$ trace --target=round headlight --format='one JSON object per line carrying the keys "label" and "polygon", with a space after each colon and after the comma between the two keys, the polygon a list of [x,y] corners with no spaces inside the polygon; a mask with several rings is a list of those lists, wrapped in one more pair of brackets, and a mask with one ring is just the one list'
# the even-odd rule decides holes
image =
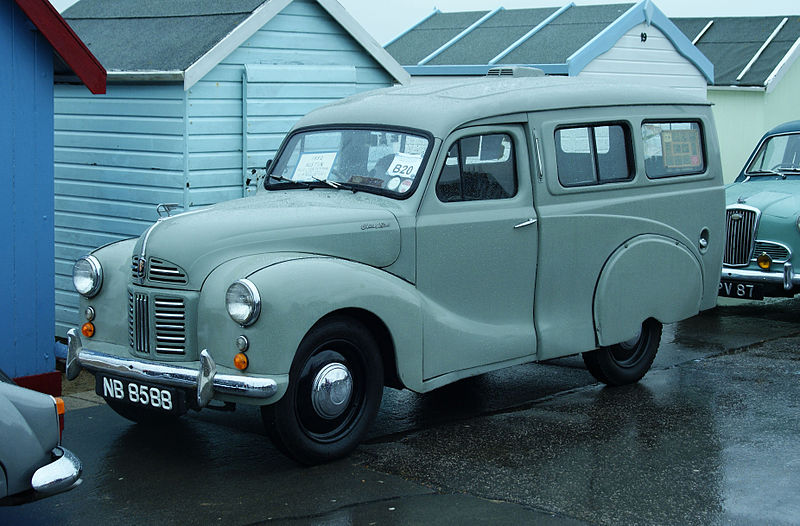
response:
{"label": "round headlight", "polygon": [[76,290],[82,295],[87,297],[91,297],[97,294],[101,287],[103,277],[102,268],[99,261],[93,255],[88,255],[80,258],[76,261],[73,267],[73,283]]}
{"label": "round headlight", "polygon": [[242,279],[233,283],[228,289],[226,293],[226,307],[230,316],[235,322],[244,327],[252,324],[258,319],[261,308],[261,303],[260,296],[257,289],[253,283],[246,279]]}

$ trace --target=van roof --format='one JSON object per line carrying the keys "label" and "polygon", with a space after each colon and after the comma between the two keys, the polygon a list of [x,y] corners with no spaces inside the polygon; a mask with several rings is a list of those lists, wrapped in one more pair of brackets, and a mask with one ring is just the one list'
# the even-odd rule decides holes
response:
{"label": "van roof", "polygon": [[429,131],[438,137],[444,137],[455,128],[470,122],[494,116],[545,110],[608,106],[651,105],[711,105],[705,99],[676,90],[643,85],[601,83],[570,77],[498,78],[487,77],[476,80],[425,82],[365,92],[327,105],[311,112],[297,123],[294,128],[338,124],[380,124],[415,128]]}

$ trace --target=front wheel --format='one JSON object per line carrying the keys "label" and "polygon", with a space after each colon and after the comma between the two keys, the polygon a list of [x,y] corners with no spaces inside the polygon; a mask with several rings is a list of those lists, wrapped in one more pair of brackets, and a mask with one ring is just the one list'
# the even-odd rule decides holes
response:
{"label": "front wheel", "polygon": [[363,440],[379,408],[383,387],[383,367],[377,343],[365,326],[356,320],[344,317],[335,317],[313,328],[301,342],[290,370],[289,386],[283,397],[274,404],[262,407],[262,417],[268,435],[279,450],[303,464],[317,464],[346,456]]}
{"label": "front wheel", "polygon": [[644,322],[638,335],[630,340],[581,354],[589,372],[599,381],[614,386],[624,385],[637,382],[644,376],[651,366],[656,355],[660,342],[663,324],[651,318]]}

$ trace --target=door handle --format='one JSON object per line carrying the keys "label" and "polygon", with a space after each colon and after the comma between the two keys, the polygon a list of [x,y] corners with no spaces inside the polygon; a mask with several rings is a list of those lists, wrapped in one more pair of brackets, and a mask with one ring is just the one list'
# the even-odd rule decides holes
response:
{"label": "door handle", "polygon": [[528,226],[535,224],[539,220],[532,218],[525,221],[514,226],[514,229],[516,229]]}

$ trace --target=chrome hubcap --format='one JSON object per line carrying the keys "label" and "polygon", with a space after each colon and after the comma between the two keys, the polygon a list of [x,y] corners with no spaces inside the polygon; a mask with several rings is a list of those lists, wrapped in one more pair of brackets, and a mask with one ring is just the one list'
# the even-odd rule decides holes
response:
{"label": "chrome hubcap", "polygon": [[340,416],[347,408],[353,393],[353,382],[351,374],[347,367],[340,363],[329,363],[317,373],[312,384],[312,391],[311,395],[313,408],[320,417],[330,420]]}

